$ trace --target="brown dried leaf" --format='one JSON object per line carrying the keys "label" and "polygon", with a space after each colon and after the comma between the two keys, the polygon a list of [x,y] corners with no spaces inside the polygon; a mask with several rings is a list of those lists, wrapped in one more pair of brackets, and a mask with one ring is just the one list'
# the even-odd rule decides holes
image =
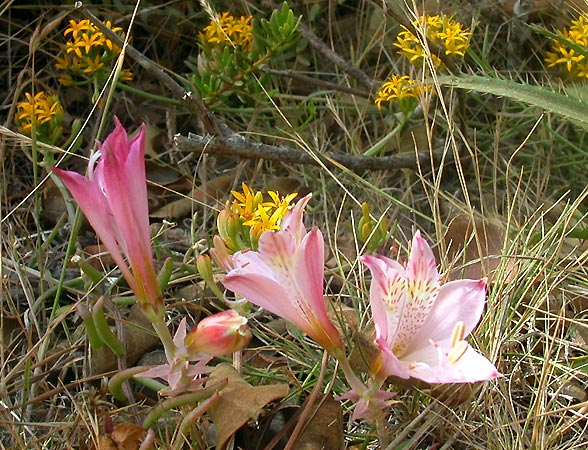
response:
{"label": "brown dried leaf", "polygon": [[190,196],[184,197],[169,203],[150,214],[151,217],[158,218],[179,219],[188,215],[192,212],[196,202],[207,204],[212,200],[218,201],[221,198],[227,196],[234,179],[233,175],[222,175],[207,182],[205,186],[194,188]]}
{"label": "brown dried leaf", "polygon": [[330,395],[323,398],[319,399],[320,405],[318,409],[304,430],[294,447],[295,450],[320,450],[324,449],[335,450],[343,449],[345,445],[342,420],[341,404]]}
{"label": "brown dried leaf", "polygon": [[106,268],[106,269],[110,269],[116,267],[116,263],[107,250],[105,246],[97,244],[87,246],[82,249],[82,253],[85,259],[85,262],[92,266],[94,268],[101,271]]}
{"label": "brown dried leaf", "polygon": [[[444,237],[449,260],[455,263],[456,268],[449,273],[449,279],[463,278],[476,279],[487,277],[490,284],[493,280],[495,273],[501,262],[500,258],[505,240],[505,233],[503,227],[497,222],[477,217],[473,219],[468,215],[462,214],[455,217],[451,222]],[[507,276],[505,281],[513,280],[516,273],[516,265],[514,259],[509,259],[507,267]]]}
{"label": "brown dried leaf", "polygon": [[266,405],[270,402],[284,398],[288,393],[290,387],[286,384],[277,384],[261,386],[253,386],[243,380],[234,368],[227,364],[221,364],[214,369],[207,384],[213,384],[227,378],[229,383],[220,391],[220,397],[210,410],[210,415],[215,426],[217,449],[222,449],[231,436],[240,428],[250,420],[256,420]]}
{"label": "brown dried leaf", "polygon": [[133,423],[125,422],[114,425],[112,432],[99,436],[97,444],[90,447],[90,450],[139,450],[139,441],[145,430],[140,426]]}
{"label": "brown dried leaf", "polygon": [[[268,178],[266,181],[267,191],[273,191],[278,192],[281,196],[285,196],[291,193],[295,192],[299,194],[297,198],[303,197],[307,194],[312,191],[308,186],[303,185],[300,179],[287,176],[281,176],[277,177]],[[296,199],[292,200],[296,202]]]}
{"label": "brown dried leaf", "polygon": [[42,214],[43,219],[51,223],[56,223],[61,215],[66,212],[66,205],[60,190],[52,179],[49,177],[43,185],[41,197],[43,209]]}

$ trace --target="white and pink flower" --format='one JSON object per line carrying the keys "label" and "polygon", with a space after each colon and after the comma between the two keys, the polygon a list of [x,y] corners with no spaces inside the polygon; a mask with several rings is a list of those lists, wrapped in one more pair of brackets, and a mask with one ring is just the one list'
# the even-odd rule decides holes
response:
{"label": "white and pink flower", "polygon": [[406,379],[412,377],[431,383],[457,383],[489,380],[500,375],[492,363],[469,345],[465,339],[478,324],[485,304],[486,285],[484,280],[458,280],[441,284],[433,252],[418,230],[413,239],[410,255],[405,266],[396,261],[381,255],[363,255],[360,260],[371,270],[370,305],[376,331],[376,340],[380,353],[371,370],[380,378],[395,376]]}

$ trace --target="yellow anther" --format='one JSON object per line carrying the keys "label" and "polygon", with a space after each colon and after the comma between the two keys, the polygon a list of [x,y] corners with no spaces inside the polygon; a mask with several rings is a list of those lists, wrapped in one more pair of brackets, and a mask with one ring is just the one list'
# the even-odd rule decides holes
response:
{"label": "yellow anther", "polygon": [[454,364],[459,361],[459,360],[465,353],[469,347],[466,341],[461,341],[457,342],[455,346],[453,346],[447,356],[450,363]]}
{"label": "yellow anther", "polygon": [[458,343],[464,339],[465,335],[465,326],[463,322],[464,321],[460,321],[458,322],[457,322],[453,329],[451,336],[450,345],[451,349],[453,349]]}

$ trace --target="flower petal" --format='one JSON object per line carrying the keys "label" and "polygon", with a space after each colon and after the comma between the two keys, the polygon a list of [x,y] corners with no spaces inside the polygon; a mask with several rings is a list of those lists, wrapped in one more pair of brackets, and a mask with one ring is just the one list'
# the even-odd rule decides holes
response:
{"label": "flower petal", "polygon": [[485,357],[469,346],[466,351],[457,362],[451,363],[447,358],[443,358],[440,364],[425,364],[422,359],[415,367],[410,369],[410,376],[424,381],[428,383],[464,383],[488,380],[498,377],[500,374],[492,363]]}
{"label": "flower petal", "polygon": [[317,227],[306,234],[302,220],[303,209],[311,196],[307,196],[298,202],[286,221],[285,227],[279,231],[266,231],[259,237],[259,251],[238,252],[233,255],[233,269],[224,277],[223,284],[229,289],[255,304],[290,321],[326,349],[330,351],[341,350],[343,345],[337,330],[328,318],[323,292],[324,266],[324,239]]}
{"label": "flower petal", "polygon": [[294,276],[297,282],[297,287],[300,293],[300,297],[305,302],[301,305],[306,314],[310,316],[315,316],[322,322],[329,322],[326,311],[325,303],[323,295],[324,269],[324,242],[322,234],[318,228],[313,228],[303,239],[299,248],[294,269],[295,271]]}
{"label": "flower petal", "polygon": [[397,332],[393,344],[393,349],[397,354],[401,354],[412,344],[414,336],[421,330],[437,300],[440,287],[439,278],[435,258],[428,244],[417,230],[414,236],[411,250],[406,269],[406,278],[405,295],[408,297],[402,310]]}
{"label": "flower petal", "polygon": [[411,374],[409,370],[405,367],[405,363],[398,358],[391,350],[386,340],[381,338],[376,340],[376,343],[379,347],[380,353],[372,370],[373,370],[378,378],[385,378],[389,376],[394,376],[405,379],[410,378]]}
{"label": "flower petal", "polygon": [[416,231],[412,241],[412,245],[408,261],[406,267],[406,274],[407,278],[415,282],[415,288],[425,289],[429,285],[439,285],[439,275],[435,258],[433,252],[425,239],[421,236],[420,231]]}
{"label": "flower petal", "polygon": [[117,122],[117,126],[101,146],[102,160],[104,187],[117,227],[122,234],[129,260],[133,268],[133,274],[137,280],[137,289],[145,292],[135,292],[137,296],[153,300],[161,296],[156,278],[152,253],[149,221],[144,159],[144,125],[131,150],[125,129]]}
{"label": "flower petal", "polygon": [[265,265],[267,274],[261,274],[251,270],[249,265],[244,267],[238,267],[227,274],[222,281],[223,285],[228,289],[241,296],[250,302],[292,322],[300,328],[304,330],[308,329],[309,325],[303,316],[301,310],[290,299],[291,293],[285,289],[284,285],[277,280],[270,277],[272,271]]}
{"label": "flower petal", "polygon": [[405,292],[404,269],[400,264],[393,260],[384,256],[378,255],[371,256],[367,255],[360,258],[361,262],[367,266],[370,270],[372,275],[372,280],[370,286],[370,306],[372,315],[375,325],[377,338],[382,338],[386,340],[392,345],[394,341],[405,304],[406,297]]}
{"label": "flower petal", "polygon": [[127,264],[119,248],[121,238],[116,227],[112,212],[106,198],[97,184],[89,180],[83,176],[75,172],[67,171],[54,167],[52,169],[60,178],[71,193],[100,239],[112,257],[123,273],[132,289],[134,289],[132,277]]}
{"label": "flower petal", "polygon": [[303,215],[305,207],[312,197],[312,194],[308,194],[297,202],[294,207],[283,219],[281,225],[281,230],[289,233],[294,236],[296,242],[300,242],[306,231],[303,221]]}
{"label": "flower petal", "polygon": [[420,347],[429,347],[431,339],[439,344],[444,350],[448,351],[452,332],[457,322],[462,321],[465,327],[464,337],[469,335],[478,323],[482,314],[485,301],[486,285],[484,280],[455,280],[447,283],[441,287],[436,301],[421,329],[414,335],[409,345],[406,349],[406,353],[416,352]]}

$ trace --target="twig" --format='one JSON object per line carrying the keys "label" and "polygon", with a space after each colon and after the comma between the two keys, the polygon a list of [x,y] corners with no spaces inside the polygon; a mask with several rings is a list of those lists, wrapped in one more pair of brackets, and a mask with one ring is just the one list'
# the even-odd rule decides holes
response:
{"label": "twig", "polygon": [[296,425],[289,438],[283,450],[290,450],[294,449],[303,432],[320,407],[322,402],[316,405],[322,387],[327,369],[327,365],[329,358],[329,354],[324,350],[319,376],[313,389],[307,400],[303,411],[298,418]]}
{"label": "twig", "polygon": [[399,170],[405,168],[415,168],[419,166],[425,167],[430,165],[432,160],[438,156],[427,151],[411,153],[404,153],[381,157],[373,157],[362,155],[351,155],[331,152],[319,153],[309,153],[286,146],[277,146],[260,143],[252,142],[240,135],[234,134],[226,138],[215,136],[204,136],[189,134],[188,137],[180,135],[174,136],[174,147],[183,152],[189,152],[234,156],[249,159],[262,159],[309,165],[319,165],[324,164],[331,166],[344,167],[352,171],[357,172],[366,170],[371,171]]}
{"label": "twig", "polygon": [[268,73],[287,77],[317,86],[336,91],[345,92],[359,97],[369,98],[370,94],[369,92],[340,84],[326,81],[311,77],[292,70],[278,70],[267,67],[260,67],[260,71]]}
{"label": "twig", "polygon": [[91,12],[79,2],[76,3],[80,10],[93,24],[99,28],[102,33],[116,45],[123,49],[126,53],[150,74],[168,88],[177,98],[182,100],[190,110],[194,111],[201,119],[207,133],[215,135],[228,136],[233,134],[232,130],[222,121],[215,116],[204,104],[192,95],[192,93],[186,90],[169,75],[156,63],[128,44],[125,46],[123,40]]}
{"label": "twig", "polygon": [[375,84],[373,80],[361,70],[355,67],[330,48],[311,30],[303,24],[300,24],[299,29],[302,35],[308,40],[312,47],[324,55],[328,59],[336,65],[342,68],[346,72],[355,78],[370,92],[374,91]]}

